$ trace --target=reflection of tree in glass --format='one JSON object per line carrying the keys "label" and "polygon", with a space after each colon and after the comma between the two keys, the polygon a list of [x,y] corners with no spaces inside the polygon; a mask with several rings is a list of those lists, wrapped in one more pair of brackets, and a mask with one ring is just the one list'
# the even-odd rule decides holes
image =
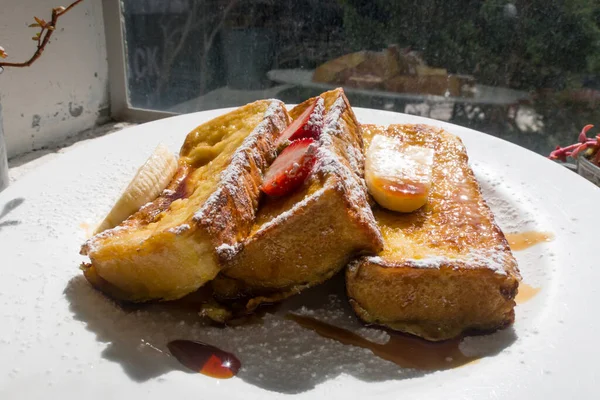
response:
{"label": "reflection of tree in glass", "polygon": [[169,15],[164,15],[158,23],[162,34],[162,56],[160,68],[160,75],[155,92],[158,99],[163,94],[170,80],[174,64],[176,60],[183,50],[186,50],[185,45],[192,35],[203,44],[200,56],[200,85],[199,92],[204,94],[207,84],[207,61],[216,36],[222,27],[228,15],[237,4],[239,0],[217,1],[206,1],[190,0],[185,11],[185,19],[182,21]]}
{"label": "reflection of tree in glass", "polygon": [[600,109],[596,106],[600,99],[600,2],[596,0],[460,0],[454,1],[432,0],[406,0],[393,2],[386,0],[338,0],[343,7],[345,35],[352,50],[370,49],[379,50],[394,42],[421,51],[427,64],[435,67],[446,68],[449,72],[474,75],[478,83],[532,91],[530,104],[519,105],[516,113],[530,113],[531,126],[521,126],[505,116],[502,109],[485,109],[485,118],[475,118],[467,115],[453,122],[507,139],[545,155],[558,144],[567,142],[585,124],[600,120]]}
{"label": "reflection of tree in glass", "polygon": [[349,40],[356,49],[368,48],[379,49],[390,43],[397,43],[422,50],[428,65],[446,68],[451,72],[471,74],[475,75],[481,83],[524,89],[541,88],[561,88],[574,84],[572,80],[582,74],[596,74],[600,72],[600,3],[596,0],[493,0],[477,1],[407,0],[399,2],[392,2],[385,0],[339,0],[344,6],[344,24]]}

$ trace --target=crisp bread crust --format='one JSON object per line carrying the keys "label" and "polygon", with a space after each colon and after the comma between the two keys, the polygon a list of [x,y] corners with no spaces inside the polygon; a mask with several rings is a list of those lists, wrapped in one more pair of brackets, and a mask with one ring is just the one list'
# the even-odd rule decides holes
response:
{"label": "crisp bread crust", "polygon": [[[178,170],[169,186],[156,200],[146,205],[119,226],[95,235],[83,245],[81,253],[90,257],[91,263],[83,267],[92,285],[101,280],[116,288],[109,295],[117,293],[121,300],[142,301],[157,299],[175,299],[190,293],[215,277],[222,265],[222,260],[231,257],[238,245],[248,234],[255,219],[263,173],[276,155],[274,140],[289,123],[289,116],[282,102],[275,100],[261,100],[247,105],[201,125],[189,134],[181,149]],[[206,157],[218,158],[223,168],[205,173],[206,166],[215,163]],[[200,185],[209,185],[202,188],[207,194],[198,194]],[[100,279],[92,277],[92,273]]]}
{"label": "crisp bread crust", "polygon": [[404,214],[376,208],[374,214],[384,238],[384,250],[375,256],[362,257],[349,265],[346,274],[348,296],[358,316],[366,322],[378,324],[433,340],[449,339],[466,332],[495,330],[509,325],[514,319],[514,302],[520,277],[517,265],[504,235],[496,223],[493,215],[482,196],[479,185],[469,165],[466,151],[459,138],[441,129],[422,125],[394,125],[387,127],[368,125],[362,127],[367,145],[373,136],[378,134],[400,137],[404,143],[429,147],[435,150],[431,189],[426,206],[412,213]]}
{"label": "crisp bread crust", "polygon": [[[246,298],[251,309],[261,302],[279,301],[304,289],[325,281],[339,271],[354,257],[360,254],[372,254],[382,249],[382,240],[368,202],[368,196],[363,178],[364,161],[361,128],[342,90],[338,89],[321,94],[325,109],[324,125],[319,141],[316,163],[305,185],[300,190],[284,199],[266,200],[261,209],[251,235],[246,239],[239,254],[233,257],[213,284],[216,296],[222,299]],[[312,98],[295,107],[290,113],[293,118],[299,115],[316,99]]]}
{"label": "crisp bread crust", "polygon": [[223,174],[218,187],[199,212],[195,214],[194,220],[200,228],[208,232],[221,264],[235,256],[241,244],[247,237],[256,218],[263,175],[276,156],[274,145],[275,140],[288,124],[287,116],[280,107],[277,111],[267,115],[260,130],[250,136],[248,141],[237,149],[228,168]]}

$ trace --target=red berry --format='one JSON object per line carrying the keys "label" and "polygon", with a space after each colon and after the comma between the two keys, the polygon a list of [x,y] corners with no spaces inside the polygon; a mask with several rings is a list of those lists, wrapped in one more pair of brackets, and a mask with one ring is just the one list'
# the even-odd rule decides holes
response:
{"label": "red berry", "polygon": [[276,148],[287,141],[293,141],[298,139],[310,137],[316,139],[319,137],[323,126],[323,121],[324,107],[322,98],[318,97],[312,104],[307,107],[303,113],[299,116],[281,133],[276,142]]}
{"label": "red berry", "polygon": [[282,196],[292,191],[302,184],[306,178],[310,173],[315,161],[316,145],[315,140],[311,138],[304,138],[292,142],[275,160],[266,173],[263,183],[261,187],[262,191],[271,196]]}

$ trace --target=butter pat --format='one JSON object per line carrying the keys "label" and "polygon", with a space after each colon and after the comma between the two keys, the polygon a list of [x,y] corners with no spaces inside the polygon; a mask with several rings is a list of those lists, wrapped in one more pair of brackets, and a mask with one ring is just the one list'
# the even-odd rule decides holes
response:
{"label": "butter pat", "polygon": [[365,166],[365,178],[368,190],[379,205],[392,211],[407,212],[412,212],[426,204],[431,185],[431,181],[434,153],[433,149],[424,147],[407,145],[403,144],[400,138],[381,135],[374,136],[366,153]]}

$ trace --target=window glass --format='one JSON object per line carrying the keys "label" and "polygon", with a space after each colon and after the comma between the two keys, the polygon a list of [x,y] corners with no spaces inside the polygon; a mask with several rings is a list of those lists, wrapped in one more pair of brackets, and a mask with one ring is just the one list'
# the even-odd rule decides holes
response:
{"label": "window glass", "polygon": [[600,97],[600,3],[596,0],[466,0],[454,1],[432,0],[337,0],[123,0],[129,98],[132,107],[165,111],[186,112],[241,105],[259,98],[275,97],[290,103],[297,103],[328,88],[344,86],[352,105],[416,114],[473,128],[514,142],[544,155],[558,145],[572,142],[583,125],[599,120],[597,103]]}

